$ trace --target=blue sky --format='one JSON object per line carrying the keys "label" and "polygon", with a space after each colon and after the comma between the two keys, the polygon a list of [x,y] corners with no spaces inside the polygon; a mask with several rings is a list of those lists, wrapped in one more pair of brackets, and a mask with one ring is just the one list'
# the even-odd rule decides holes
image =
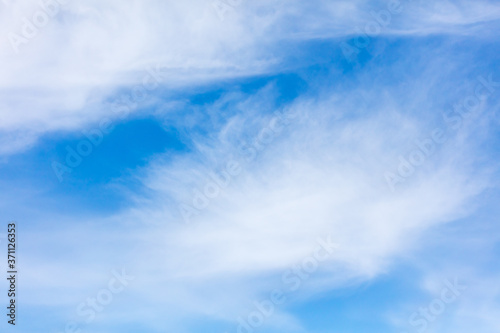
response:
{"label": "blue sky", "polygon": [[500,94],[499,48],[500,8],[498,1],[361,1],[159,1],[115,1],[47,2],[7,0],[1,3],[0,82],[0,209],[6,230],[8,221],[18,221],[19,290],[17,327],[1,322],[4,331],[89,332],[332,333],[499,332],[500,290],[499,164]]}

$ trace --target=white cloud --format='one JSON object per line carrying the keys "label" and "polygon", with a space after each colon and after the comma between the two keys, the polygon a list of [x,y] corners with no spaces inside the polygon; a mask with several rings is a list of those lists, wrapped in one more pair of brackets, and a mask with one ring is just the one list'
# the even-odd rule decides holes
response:
{"label": "white cloud", "polygon": [[[253,300],[264,300],[274,288],[290,288],[290,283],[282,280],[283,273],[312,253],[317,245],[317,238],[330,235],[339,246],[312,277],[304,282],[298,291],[289,296],[289,302],[313,296],[319,292],[373,278],[390,269],[392,261],[415,247],[422,231],[470,214],[473,200],[488,184],[487,168],[474,168],[481,139],[475,136],[476,131],[486,132],[487,125],[480,121],[484,114],[472,118],[433,155],[395,192],[391,192],[384,179],[384,172],[397,167],[398,156],[414,149],[413,140],[429,133],[436,125],[427,118],[440,109],[421,111],[422,121],[416,121],[406,110],[406,104],[419,103],[399,96],[399,89],[382,86],[376,88],[361,86],[355,91],[331,91],[323,97],[313,98],[305,96],[280,110],[285,120],[283,128],[270,142],[260,138],[261,151],[247,163],[237,149],[243,140],[254,145],[262,129],[272,128],[274,116],[261,101],[274,99],[274,90],[268,87],[253,96],[238,95],[229,102],[238,105],[239,112],[213,127],[210,136],[194,140],[197,150],[170,160],[159,157],[136,176],[147,189],[134,197],[136,204],[123,212],[77,228],[66,226],[64,234],[56,232],[61,242],[37,246],[37,255],[31,250],[27,259],[32,277],[43,277],[25,281],[31,292],[29,304],[78,305],[86,293],[94,294],[107,281],[103,274],[118,266],[125,268],[137,277],[138,284],[130,286],[123,301],[115,308],[124,313],[137,310],[129,304],[143,304],[143,318],[153,317],[159,307],[171,315],[162,324],[151,323],[155,329],[174,328],[195,315],[230,322],[253,311]],[[240,160],[243,171],[193,219],[193,224],[185,225],[178,211],[178,203],[192,204],[193,188],[202,189],[210,180],[209,172],[217,172],[231,160]],[[40,249],[44,247],[77,248],[81,254],[77,262],[70,253],[49,260]],[[282,308],[268,322],[300,328],[300,324]],[[72,294],[63,299],[47,299],[47,292],[74,286]],[[57,287],[47,274],[47,267],[52,267],[67,284]],[[129,320],[111,310],[105,320]],[[369,111],[363,106],[359,109],[359,95],[370,106]],[[77,281],[72,276],[74,270],[83,272]],[[426,73],[415,82],[430,80]]]}
{"label": "white cloud", "polygon": [[[447,79],[446,75],[464,64],[422,57],[427,71],[403,80],[408,86],[380,82],[360,84],[354,89],[342,89],[336,82],[317,95],[303,96],[280,110],[289,123],[273,134],[273,114],[267,112],[275,96],[271,86],[250,97],[240,93],[228,94],[204,111],[216,113],[219,106],[227,102],[239,110],[226,119],[214,118],[207,137],[192,136],[194,152],[173,158],[156,157],[137,177],[147,190],[132,197],[136,205],[89,228],[66,226],[58,243],[43,244],[42,248],[57,247],[64,255],[48,259],[35,241],[27,245],[29,269],[25,282],[32,294],[28,304],[78,304],[85,293],[106,280],[100,273],[115,268],[116,261],[136,275],[140,284],[131,286],[129,297],[152,315],[159,304],[180,321],[183,317],[199,314],[232,321],[273,288],[283,286],[282,273],[313,252],[318,238],[330,235],[340,246],[295,297],[309,297],[316,292],[377,276],[389,268],[393,259],[412,249],[423,231],[470,214],[473,208],[471,201],[489,185],[488,166],[477,168],[478,145],[488,134],[487,120],[480,115],[468,122],[393,193],[387,185],[383,173],[397,169],[399,156],[415,149],[414,140],[431,133],[442,110],[434,103],[431,90]],[[57,17],[15,55],[7,43],[0,47],[0,132],[3,140],[1,154],[13,153],[35,143],[38,134],[48,131],[77,129],[111,114],[106,100],[141,82],[149,65],[165,64],[163,88],[169,90],[228,78],[271,72],[280,66],[279,44],[282,40],[350,36],[370,18],[363,9],[366,1],[311,2],[307,4],[279,1],[245,3],[221,22],[208,1],[131,1],[126,7],[119,1],[68,3]],[[498,18],[498,5],[487,1],[454,5],[441,1],[417,11],[405,11],[386,32],[396,34],[447,32],[465,24]],[[241,163],[242,171],[193,218],[193,224],[184,225],[178,209],[180,202],[193,206],[193,188],[204,191],[212,172],[219,172],[235,159]],[[20,18],[38,9],[36,2],[12,5],[18,13],[2,22],[4,31],[18,30]],[[238,150],[243,140],[252,145],[260,133],[259,151],[250,162]],[[73,294],[63,299],[47,298],[48,292],[74,286]],[[277,318],[293,327],[301,327],[291,316],[280,312]],[[67,284],[55,286],[47,270],[55,270]],[[460,92],[441,93],[442,102],[459,98]],[[68,248],[79,248],[81,257],[75,260],[76,254],[63,252]],[[406,74],[403,61],[393,65]],[[168,119],[160,107],[156,117]],[[373,82],[371,72],[360,78]],[[111,234],[117,236],[110,245],[106,241]],[[82,274],[75,281],[73,268]],[[138,310],[122,306],[124,313]],[[415,115],[412,110],[429,107]],[[267,144],[266,134],[274,138]]]}
{"label": "white cloud", "polygon": [[[138,176],[150,190],[147,200],[139,195],[136,207],[115,217],[114,222],[142,225],[151,230],[140,234],[147,240],[133,256],[133,268],[142,274],[142,281],[149,287],[140,291],[150,304],[162,304],[179,312],[178,316],[197,314],[231,320],[251,309],[251,300],[262,299],[271,289],[289,287],[281,275],[313,251],[318,237],[329,235],[340,246],[292,299],[311,296],[320,291],[375,277],[389,269],[392,261],[415,247],[420,235],[431,228],[471,214],[473,200],[487,185],[488,173],[481,169],[470,169],[475,165],[478,140],[473,135],[477,121],[461,128],[459,136],[450,135],[450,140],[394,193],[390,191],[383,176],[385,171],[397,166],[399,156],[414,148],[407,143],[434,129],[431,124],[415,122],[411,117],[387,107],[403,108],[395,96],[379,99],[380,93],[375,89],[366,95],[371,105],[370,113],[353,117],[359,91],[318,99],[301,98],[284,110],[293,114],[290,123],[248,163],[242,162],[243,171],[195,217],[191,225],[184,225],[178,210],[178,203],[192,204],[194,187],[201,191],[210,180],[209,172],[216,172],[230,160],[243,160],[237,151],[240,142],[268,127],[273,116],[266,113],[255,113],[252,99],[266,99],[258,94],[240,104],[250,106],[231,119],[212,141],[204,142],[200,150],[173,162],[165,162],[161,157],[144,170],[144,176]],[[440,110],[428,110],[429,114]]]}
{"label": "white cloud", "polygon": [[[119,1],[68,1],[54,10],[54,16],[25,44],[19,45],[19,53],[15,53],[8,38],[4,38],[0,47],[0,130],[4,132],[19,131],[23,134],[2,134],[7,137],[29,137],[29,140],[16,139],[3,144],[2,153],[13,152],[31,143],[41,133],[62,129],[73,130],[111,115],[106,99],[115,97],[119,88],[127,88],[139,83],[148,67],[160,65],[165,66],[166,79],[163,83],[165,88],[186,87],[237,76],[255,75],[276,70],[283,55],[280,50],[281,41],[322,37],[328,38],[352,35],[367,22],[374,20],[366,9],[367,1],[303,2],[266,1],[244,2],[228,13],[224,21],[220,20],[210,1],[131,1],[126,7]],[[452,33],[451,29],[470,23],[497,19],[499,15],[498,3],[484,1],[471,3],[465,1],[452,4],[445,0],[429,5],[405,4],[405,10],[382,33],[424,33],[444,31]],[[23,18],[33,21],[33,15],[41,12],[41,4],[35,0],[22,2],[14,1],[2,11],[0,28],[7,37],[9,33],[22,34]],[[386,3],[373,4],[373,10],[385,9]]]}

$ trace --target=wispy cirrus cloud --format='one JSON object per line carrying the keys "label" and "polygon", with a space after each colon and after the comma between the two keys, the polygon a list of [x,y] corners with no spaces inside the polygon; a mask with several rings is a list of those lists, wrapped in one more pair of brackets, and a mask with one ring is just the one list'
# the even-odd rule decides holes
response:
{"label": "wispy cirrus cloud", "polygon": [[[368,4],[364,1],[310,2],[306,4],[297,2],[284,6],[282,1],[243,3],[222,23],[209,2],[199,0],[181,3],[170,1],[133,2],[125,8],[117,1],[97,2],[65,2],[57,6],[50,2],[43,6],[36,1],[12,2],[8,6],[4,4],[2,31],[22,36],[25,18],[32,23],[34,14],[44,10],[51,13],[49,22],[41,28],[34,27],[38,32],[28,43],[19,45],[17,54],[8,38],[3,39],[0,54],[2,62],[0,83],[2,136],[8,144],[4,152],[15,151],[34,142],[39,134],[51,131],[81,128],[110,114],[109,106],[106,102],[122,89],[138,83],[149,67],[164,66],[165,79],[164,86],[168,90],[233,78],[276,72],[280,67],[280,59],[287,55],[279,48],[283,41],[323,38],[337,38],[357,34],[365,23],[375,20],[373,14],[385,10],[388,4],[381,2]],[[402,12],[396,16],[389,26],[382,29],[384,35],[448,33],[485,34],[485,29],[467,29],[468,25],[478,22],[486,22],[498,19],[499,11],[497,4],[489,1],[473,2],[456,2],[440,1],[432,5],[401,1]],[[20,109],[24,112],[13,112]]]}
{"label": "wispy cirrus cloud", "polygon": [[[317,250],[318,237],[339,245],[301,284],[265,323],[273,330],[307,330],[307,325],[293,307],[330,291],[377,280],[402,259],[427,245],[421,237],[454,221],[474,216],[482,194],[497,188],[498,163],[491,157],[498,120],[498,90],[475,105],[473,114],[458,118],[453,105],[474,94],[480,76],[499,82],[493,32],[498,23],[499,7],[495,1],[440,1],[429,3],[402,1],[402,9],[354,62],[343,58],[339,41],[350,41],[387,6],[386,2],[350,1],[319,2],[279,1],[244,2],[221,21],[208,1],[132,1],[127,7],[117,1],[68,2],[34,38],[14,52],[7,38],[0,48],[1,71],[0,152],[4,155],[20,153],[29,146],[37,152],[40,135],[64,131],[74,135],[107,119],[116,123],[129,120],[112,111],[113,102],[123,103],[155,68],[162,79],[143,102],[132,101],[126,117],[147,117],[167,129],[173,129],[185,148],[147,156],[143,163],[104,183],[102,201],[111,206],[113,194],[120,193],[123,204],[104,213],[85,206],[77,215],[75,207],[59,202],[49,181],[36,190],[24,183],[0,196],[7,210],[30,213],[34,221],[25,246],[27,305],[36,309],[45,306],[59,310],[52,325],[80,319],[73,309],[107,283],[111,269],[124,266],[138,281],[94,323],[96,331],[136,324],[140,329],[194,331],[205,322],[232,329],[276,288],[289,289],[294,281],[286,278]],[[391,192],[384,173],[397,169],[401,158],[418,147],[415,142],[426,138],[438,127],[447,139],[406,179]],[[41,9],[36,2],[13,3],[0,15],[15,14],[1,23],[4,31],[19,32],[22,17]],[[472,286],[477,296],[458,308],[477,319],[471,309],[481,303],[491,312],[496,305],[483,289]],[[61,192],[70,198],[76,192],[86,195],[93,182],[82,175]],[[292,94],[292,85],[280,89],[273,75],[293,73],[304,89]],[[432,296],[436,279],[425,266],[422,287]],[[404,321],[415,310],[412,303],[401,315]],[[498,325],[490,314],[484,328]],[[53,280],[51,273],[57,273],[63,284]],[[455,275],[456,269],[445,272],[448,278]],[[54,293],[65,295],[58,298],[48,297]],[[19,202],[9,197],[19,193]],[[132,148],[115,145],[116,150]]]}

